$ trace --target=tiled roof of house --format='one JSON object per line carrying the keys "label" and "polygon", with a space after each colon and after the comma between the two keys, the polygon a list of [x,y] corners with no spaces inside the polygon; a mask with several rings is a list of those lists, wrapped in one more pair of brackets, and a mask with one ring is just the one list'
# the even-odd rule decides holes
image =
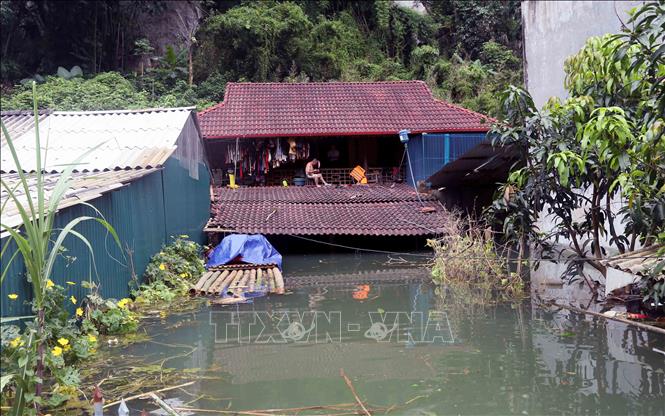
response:
{"label": "tiled roof of house", "polygon": [[205,138],[214,139],[254,137],[377,135],[391,135],[408,128],[412,133],[431,132],[487,132],[493,120],[481,114],[434,98],[426,84],[421,81],[392,81],[388,82],[266,83],[227,83],[224,102],[198,113],[202,133]]}
{"label": "tiled roof of house", "polygon": [[[421,195],[422,205],[418,200],[414,190],[407,186],[389,187],[378,185],[357,185],[348,187],[300,187],[278,188],[255,187],[233,190],[226,188],[216,188],[212,217],[203,231],[215,232],[258,233],[268,235],[348,235],[371,236],[412,236],[435,235],[444,233],[449,219],[448,214],[434,197]],[[433,212],[423,212],[423,206],[430,208]]]}

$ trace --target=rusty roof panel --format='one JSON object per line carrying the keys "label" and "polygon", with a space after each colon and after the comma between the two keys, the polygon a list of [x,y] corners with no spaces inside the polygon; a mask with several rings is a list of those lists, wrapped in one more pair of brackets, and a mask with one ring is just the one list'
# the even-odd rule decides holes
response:
{"label": "rusty roof panel", "polygon": [[[607,266],[626,272],[644,276],[646,271],[654,267],[659,263],[665,261],[665,254],[658,254],[665,248],[665,244],[661,244],[637,250],[608,258],[604,263]],[[665,279],[665,270],[662,275],[662,278]]]}

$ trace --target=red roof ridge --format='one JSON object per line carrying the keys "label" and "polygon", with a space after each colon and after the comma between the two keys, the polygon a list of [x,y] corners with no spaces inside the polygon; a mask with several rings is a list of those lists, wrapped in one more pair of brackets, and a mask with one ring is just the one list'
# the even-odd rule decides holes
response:
{"label": "red roof ridge", "polygon": [[196,114],[199,116],[203,115],[216,109],[224,106],[224,101],[222,101],[210,107],[200,111]]}
{"label": "red roof ridge", "polygon": [[[278,85],[282,86],[293,85],[319,85],[342,84],[359,84],[363,85],[376,84],[388,84],[411,83],[419,83],[428,86],[423,80],[398,80],[376,81],[344,81],[332,80],[330,81],[299,82],[253,82],[249,81],[245,82],[227,82],[227,91],[229,85]],[[226,97],[226,90],[225,92],[225,99]]]}
{"label": "red roof ridge", "polygon": [[441,104],[451,107],[455,108],[473,115],[481,117],[485,119],[489,122],[497,122],[498,120],[492,117],[486,115],[482,113],[477,112],[473,110],[468,109],[459,105],[452,103],[442,99],[434,98],[435,101]]}
{"label": "red roof ridge", "polygon": [[427,83],[421,80],[399,80],[395,81],[360,81],[304,82],[294,83],[272,82],[261,83],[251,82],[227,82],[223,101],[198,113],[203,137],[210,139],[219,139],[239,137],[275,137],[352,136],[356,135],[373,136],[395,134],[402,129],[407,128],[414,132],[487,132],[495,120],[487,116],[435,98]]}

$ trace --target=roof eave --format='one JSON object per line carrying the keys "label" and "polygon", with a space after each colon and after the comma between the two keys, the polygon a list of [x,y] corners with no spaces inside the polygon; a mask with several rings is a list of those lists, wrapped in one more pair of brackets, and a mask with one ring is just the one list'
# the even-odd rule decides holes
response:
{"label": "roof eave", "polygon": [[[246,139],[276,138],[281,137],[319,137],[342,136],[379,136],[398,135],[399,131],[389,130],[391,131],[373,131],[351,132],[328,132],[306,133],[286,132],[277,134],[275,133],[257,134],[241,135],[225,135],[203,136],[205,140],[219,140]],[[410,130],[410,134],[435,133],[487,133],[491,129],[487,128],[454,128],[438,129],[416,130]]]}

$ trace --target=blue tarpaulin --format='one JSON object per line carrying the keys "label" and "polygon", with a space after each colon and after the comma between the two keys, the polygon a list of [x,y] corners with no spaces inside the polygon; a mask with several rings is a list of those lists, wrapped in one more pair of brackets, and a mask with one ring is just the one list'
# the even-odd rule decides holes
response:
{"label": "blue tarpaulin", "polygon": [[224,238],[220,244],[216,246],[209,258],[206,267],[210,267],[224,265],[236,261],[254,264],[276,264],[279,269],[282,270],[282,256],[268,241],[263,235],[232,234]]}

